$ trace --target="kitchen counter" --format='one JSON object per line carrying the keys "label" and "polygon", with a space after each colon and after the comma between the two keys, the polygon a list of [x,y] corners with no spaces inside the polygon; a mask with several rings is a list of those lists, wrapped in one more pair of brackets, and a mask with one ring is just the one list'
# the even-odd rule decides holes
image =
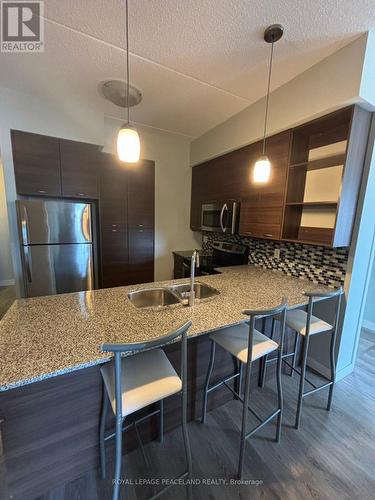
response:
{"label": "kitchen counter", "polygon": [[[219,290],[220,294],[190,308],[179,305],[169,306],[162,309],[138,309],[128,300],[127,293],[132,290],[171,284],[188,280],[174,280],[131,286],[27,299],[16,300],[0,323],[0,392],[48,378],[105,362],[109,359],[107,354],[100,353],[100,345],[105,342],[135,342],[153,339],[175,328],[188,320],[193,320],[188,336],[197,336],[244,320],[242,309],[267,309],[276,306],[284,296],[288,297],[290,307],[302,306],[307,302],[302,291],[315,290],[319,287],[310,281],[287,276],[282,273],[246,265],[219,269],[222,274],[201,277],[197,279]],[[328,290],[322,286],[319,290]]]}

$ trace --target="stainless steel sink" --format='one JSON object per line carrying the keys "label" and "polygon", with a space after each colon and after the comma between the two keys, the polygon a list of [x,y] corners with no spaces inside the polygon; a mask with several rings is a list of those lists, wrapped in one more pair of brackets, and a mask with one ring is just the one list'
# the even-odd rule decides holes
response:
{"label": "stainless steel sink", "polygon": [[166,306],[180,303],[179,296],[178,298],[177,294],[167,288],[152,288],[139,290],[131,292],[127,295],[129,299],[135,307],[139,308],[154,307],[162,307]]}
{"label": "stainless steel sink", "polygon": [[[214,288],[206,284],[199,282],[195,282],[194,284],[195,298],[198,300],[203,300],[220,294],[220,292]],[[190,290],[190,283],[184,283],[182,284],[178,284],[170,286],[169,289],[176,293],[180,297],[182,301],[187,301],[189,296]]]}

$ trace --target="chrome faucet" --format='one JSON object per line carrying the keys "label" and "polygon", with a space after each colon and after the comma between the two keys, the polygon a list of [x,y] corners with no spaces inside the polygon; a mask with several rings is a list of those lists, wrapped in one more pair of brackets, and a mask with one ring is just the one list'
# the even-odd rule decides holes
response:
{"label": "chrome faucet", "polygon": [[195,302],[195,292],[194,288],[195,278],[195,267],[199,268],[200,267],[199,256],[199,252],[198,250],[194,250],[194,251],[191,258],[190,281],[190,285],[189,302],[188,300],[189,307],[193,306]]}

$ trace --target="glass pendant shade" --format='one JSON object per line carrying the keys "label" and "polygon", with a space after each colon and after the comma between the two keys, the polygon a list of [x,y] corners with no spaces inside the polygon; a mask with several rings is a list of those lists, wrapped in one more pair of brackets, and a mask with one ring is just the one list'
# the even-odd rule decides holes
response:
{"label": "glass pendant shade", "polygon": [[117,154],[119,159],[124,162],[131,163],[137,163],[140,158],[140,139],[137,130],[133,128],[128,124],[122,126],[118,132],[117,143]]}
{"label": "glass pendant shade", "polygon": [[256,162],[254,166],[253,175],[253,181],[256,183],[265,183],[269,181],[270,174],[271,170],[271,164],[269,158],[266,156],[261,156]]}

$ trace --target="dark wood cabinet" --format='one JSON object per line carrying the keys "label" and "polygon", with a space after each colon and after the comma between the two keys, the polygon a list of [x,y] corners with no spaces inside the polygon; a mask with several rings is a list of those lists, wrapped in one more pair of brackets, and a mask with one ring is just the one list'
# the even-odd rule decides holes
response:
{"label": "dark wood cabinet", "polygon": [[128,190],[127,188],[128,204],[128,227],[129,249],[129,284],[149,282],[154,281],[154,202],[155,180],[155,166],[154,161],[142,160],[135,166],[128,166],[127,170]]}
{"label": "dark wood cabinet", "polygon": [[267,139],[267,153],[272,163],[271,177],[267,184],[254,184],[252,177],[253,166],[262,153],[262,142],[260,141],[214,159],[192,168],[191,223],[192,230],[200,230],[201,224],[200,220],[202,203],[223,201],[227,199],[234,199],[241,202],[239,233],[262,238],[280,239],[282,220],[291,132],[287,131],[271,137]]}
{"label": "dark wood cabinet", "polygon": [[101,153],[99,147],[96,145],[67,140],[60,140],[61,182],[62,180],[62,195],[65,197],[77,198],[96,199],[99,197],[99,188],[98,173],[99,173]]}
{"label": "dark wood cabinet", "polygon": [[53,196],[61,196],[60,154],[59,139],[42,135],[12,130],[11,135],[16,186],[17,193],[24,195]]}
{"label": "dark wood cabinet", "polygon": [[261,154],[262,143],[258,142],[248,147],[249,155],[251,159],[250,173],[248,177],[248,194],[242,194],[240,214],[239,233],[245,235],[258,238],[277,239],[281,239],[284,200],[287,178],[291,132],[287,131],[268,138],[266,144],[266,152],[271,162],[272,167],[269,181],[264,184],[255,184],[252,179],[252,169],[257,159]]}
{"label": "dark wood cabinet", "polygon": [[102,153],[100,146],[24,132],[12,130],[11,134],[17,193],[23,195],[30,195],[96,200],[99,217],[100,241],[101,283],[103,287],[119,286],[154,281],[154,211],[155,165],[153,161],[143,160],[134,165],[126,164],[117,160],[115,155]]}
{"label": "dark wood cabinet", "polygon": [[103,154],[103,163],[100,181],[100,210],[102,277],[102,287],[110,287],[141,283],[153,281],[154,277],[154,162],[145,160],[136,165],[127,165],[118,161],[114,155]]}
{"label": "dark wood cabinet", "polygon": [[100,180],[100,202],[99,211],[100,217],[101,239],[102,283],[102,287],[111,287],[124,285],[128,284],[128,239],[127,216],[127,185],[126,170],[121,167],[113,155],[102,153],[102,166]]}

